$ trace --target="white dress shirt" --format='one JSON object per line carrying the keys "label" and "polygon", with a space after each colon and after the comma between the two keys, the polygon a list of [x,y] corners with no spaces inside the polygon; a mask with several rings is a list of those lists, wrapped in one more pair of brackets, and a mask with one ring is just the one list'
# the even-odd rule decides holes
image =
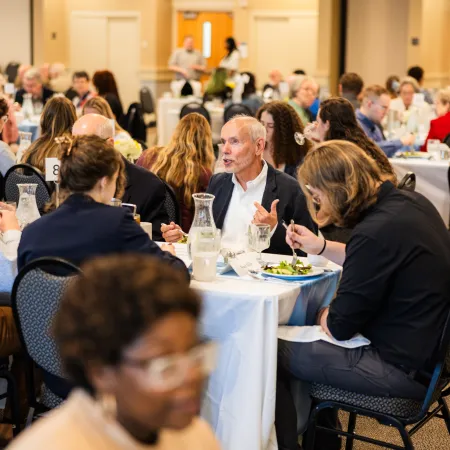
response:
{"label": "white dress shirt", "polygon": [[18,248],[21,236],[21,231],[15,230],[8,230],[0,238],[0,292],[10,292],[15,278],[17,274],[17,258]]}
{"label": "white dress shirt", "polygon": [[[267,163],[263,160],[263,167],[260,173],[254,180],[247,182],[247,189],[245,192],[234,174],[233,173],[232,180],[234,187],[232,195],[223,224],[222,233],[222,240],[221,247],[237,250],[245,250],[248,246],[248,229],[253,219],[256,209],[254,202],[262,203],[262,200],[266,185],[268,168]],[[276,230],[276,226],[272,233]]]}
{"label": "white dress shirt", "polygon": [[219,68],[222,68],[235,72],[239,71],[239,68],[240,54],[238,50],[234,50],[230,55],[225,57],[221,60],[219,64]]}

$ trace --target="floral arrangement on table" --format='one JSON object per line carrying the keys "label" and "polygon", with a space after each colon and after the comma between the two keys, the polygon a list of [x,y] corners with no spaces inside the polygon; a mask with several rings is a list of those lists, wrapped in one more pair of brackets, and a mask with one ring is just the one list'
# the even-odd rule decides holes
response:
{"label": "floral arrangement on table", "polygon": [[135,162],[139,157],[142,153],[142,146],[136,141],[132,139],[125,139],[123,140],[115,140],[114,145],[115,149],[119,151],[127,160],[131,162]]}

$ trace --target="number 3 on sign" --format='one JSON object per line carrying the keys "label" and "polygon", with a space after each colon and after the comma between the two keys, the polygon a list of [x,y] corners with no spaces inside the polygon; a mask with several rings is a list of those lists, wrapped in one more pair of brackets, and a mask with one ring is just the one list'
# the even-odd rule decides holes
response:
{"label": "number 3 on sign", "polygon": [[48,181],[59,182],[59,175],[60,161],[56,158],[46,158],[45,161],[45,180]]}

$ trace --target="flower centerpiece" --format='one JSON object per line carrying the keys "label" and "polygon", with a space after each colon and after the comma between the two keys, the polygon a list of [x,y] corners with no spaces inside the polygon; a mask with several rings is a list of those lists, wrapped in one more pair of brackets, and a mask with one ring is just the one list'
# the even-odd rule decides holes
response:
{"label": "flower centerpiece", "polygon": [[136,141],[132,139],[119,139],[114,142],[114,146],[129,162],[134,162],[138,159],[142,152],[142,146]]}

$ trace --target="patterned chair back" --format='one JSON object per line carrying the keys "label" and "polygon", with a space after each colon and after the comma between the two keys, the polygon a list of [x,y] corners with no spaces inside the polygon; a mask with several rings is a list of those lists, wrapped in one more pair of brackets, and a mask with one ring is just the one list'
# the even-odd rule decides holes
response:
{"label": "patterned chair back", "polygon": [[224,123],[226,123],[234,117],[234,116],[239,115],[244,115],[253,117],[253,114],[251,110],[246,105],[239,103],[234,103],[225,108],[224,113]]}
{"label": "patterned chair back", "polygon": [[169,223],[173,221],[174,223],[179,224],[181,219],[180,207],[175,193],[171,186],[163,180],[161,180],[165,185],[166,190],[165,199],[165,208],[167,213],[169,217],[170,222]]}
{"label": "patterned chair back", "polygon": [[41,258],[32,262],[23,268],[15,280],[12,293],[12,306],[17,328],[23,345],[31,359],[40,367],[53,375],[63,378],[59,353],[55,342],[51,334],[52,321],[57,311],[63,294],[68,285],[80,271],[76,266],[64,260],[56,258]]}
{"label": "patterned chair back", "polygon": [[42,210],[46,203],[50,201],[51,195],[50,190],[44,178],[40,172],[32,166],[27,164],[19,164],[10,168],[5,175],[4,186],[4,196],[6,201],[15,201],[17,205],[19,201],[19,190],[17,185],[20,184],[34,183],[38,185],[36,191],[36,201],[38,209]]}
{"label": "patterned chair back", "polygon": [[195,102],[191,102],[183,106],[180,112],[180,120],[187,115],[191,113],[197,113],[205,117],[209,124],[211,124],[211,119],[210,115],[208,111],[202,104]]}

